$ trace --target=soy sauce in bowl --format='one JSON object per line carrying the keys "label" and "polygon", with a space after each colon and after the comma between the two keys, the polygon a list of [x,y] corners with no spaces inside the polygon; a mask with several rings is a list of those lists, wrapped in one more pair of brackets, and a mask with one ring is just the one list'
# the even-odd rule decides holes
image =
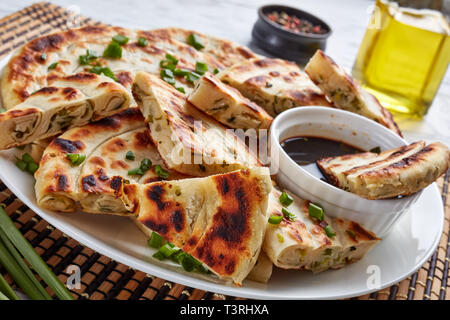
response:
{"label": "soy sauce in bowl", "polygon": [[343,142],[319,137],[308,137],[303,136],[299,137],[288,138],[281,142],[281,146],[286,153],[298,164],[302,166],[313,164],[318,160],[327,157],[339,156],[364,152],[365,151]]}

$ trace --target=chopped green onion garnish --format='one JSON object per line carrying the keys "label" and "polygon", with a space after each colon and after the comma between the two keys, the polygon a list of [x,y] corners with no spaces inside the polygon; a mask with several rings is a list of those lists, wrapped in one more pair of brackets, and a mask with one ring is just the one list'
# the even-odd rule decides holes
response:
{"label": "chopped green onion garnish", "polygon": [[105,68],[102,68],[102,72],[105,76],[109,77],[115,81],[117,81],[117,80],[114,74],[111,70],[111,69],[107,67],[103,67]]}
{"label": "chopped green onion garnish", "polygon": [[331,238],[335,236],[336,235],[332,228],[331,229],[330,225],[327,225],[324,229],[325,232],[327,236]]}
{"label": "chopped green onion garnish", "polygon": [[59,62],[55,62],[53,63],[48,66],[48,70],[52,70],[55,69]]}
{"label": "chopped green onion garnish", "polygon": [[190,72],[186,77],[186,80],[189,82],[193,83],[202,77],[198,74],[194,72]]}
{"label": "chopped green onion garnish", "polygon": [[172,71],[174,71],[176,67],[177,66],[171,63],[171,62],[166,60],[162,60],[160,63],[160,67],[163,69],[168,69]]}
{"label": "chopped green onion garnish", "polygon": [[104,57],[111,58],[121,58],[122,56],[122,47],[116,42],[114,41],[110,43],[104,51],[103,54]]}
{"label": "chopped green onion garnish", "polygon": [[128,151],[126,154],[125,158],[128,160],[135,160],[135,156],[133,152],[132,151]]}
{"label": "chopped green onion garnish", "polygon": [[309,209],[308,207],[309,215],[310,217],[318,219],[320,221],[322,221],[324,218],[324,209],[319,206],[315,204],[311,203],[309,203]]}
{"label": "chopped green onion garnish", "polygon": [[137,46],[143,47],[147,46],[148,42],[149,41],[145,38],[141,37],[138,40],[137,44],[139,45]]}
{"label": "chopped green onion garnish", "polygon": [[181,262],[181,264],[184,270],[190,272],[194,270],[197,266],[201,265],[201,263],[197,260],[188,254],[184,256]]}
{"label": "chopped green onion garnish", "polygon": [[117,80],[114,74],[110,68],[106,67],[95,66],[88,70],[88,71],[92,73],[98,74],[99,75],[103,73],[105,76],[109,77],[114,80],[117,81]]}
{"label": "chopped green onion garnish", "polygon": [[156,253],[152,255],[152,257],[157,259],[161,261],[165,259],[166,257],[159,251],[156,252]]}
{"label": "chopped green onion garnish", "polygon": [[132,169],[128,171],[128,175],[143,175],[146,173],[140,168],[134,168],[136,169]]}
{"label": "chopped green onion garnish", "polygon": [[19,160],[16,161],[16,165],[20,170],[25,171],[26,171],[27,165],[28,164],[24,161],[19,159]]}
{"label": "chopped green onion garnish", "polygon": [[177,90],[182,93],[185,94],[186,92],[184,88],[182,87],[176,87],[176,91]]}
{"label": "chopped green onion garnish", "polygon": [[185,76],[189,74],[190,72],[189,70],[183,69],[177,69],[173,70],[173,72],[174,76]]}
{"label": "chopped green onion garnish", "polygon": [[26,162],[26,163],[30,163],[34,162],[34,159],[27,153],[26,153],[22,155],[22,160]]}
{"label": "chopped green onion garnish", "polygon": [[148,245],[153,248],[158,249],[161,247],[163,240],[163,239],[158,233],[154,232],[152,232],[151,236],[148,242]]}
{"label": "chopped green onion garnish", "polygon": [[177,65],[178,61],[178,59],[172,55],[167,53],[165,56],[166,60],[173,64],[173,65]]}
{"label": "chopped green onion garnish", "polygon": [[152,161],[149,159],[146,158],[141,161],[141,163],[140,168],[145,171],[146,171],[150,169],[152,165]]}
{"label": "chopped green onion garnish", "polygon": [[281,223],[283,216],[279,215],[271,215],[268,220],[269,223],[272,224],[277,225]]}
{"label": "chopped green onion garnish", "polygon": [[175,246],[171,243],[167,242],[169,243],[167,243],[160,247],[159,252],[160,252],[167,258],[168,258],[180,250],[179,248]]}
{"label": "chopped green onion garnish", "polygon": [[293,199],[290,195],[283,191],[279,198],[279,200],[282,205],[286,207],[293,203],[294,200]]}
{"label": "chopped green onion garnish", "polygon": [[86,50],[86,55],[79,56],[79,61],[81,65],[86,65],[93,61],[94,60],[98,58],[98,57],[97,53],[91,50]]}
{"label": "chopped green onion garnish", "polygon": [[47,55],[44,53],[42,53],[40,57],[42,60],[46,60],[47,59]]}
{"label": "chopped green onion garnish", "polygon": [[79,165],[86,159],[86,155],[81,154],[77,154],[69,153],[65,156],[71,161],[72,165],[78,166]]}
{"label": "chopped green onion garnish", "polygon": [[296,216],[284,208],[282,208],[282,213],[284,217],[291,221],[295,221],[296,220]]}
{"label": "chopped green onion garnish", "polygon": [[38,164],[34,163],[35,162],[31,162],[27,164],[27,166],[26,171],[27,171],[32,174],[33,174],[37,171],[39,167]]}
{"label": "chopped green onion garnish", "polygon": [[161,78],[168,77],[173,78],[174,76],[173,72],[169,69],[162,69],[160,73]]}
{"label": "chopped green onion garnish", "polygon": [[207,64],[200,62],[196,62],[195,70],[198,74],[202,75],[208,71],[208,67]]}
{"label": "chopped green onion garnish", "polygon": [[204,46],[203,42],[200,37],[195,34],[190,34],[187,39],[187,43],[195,48],[195,49],[200,50],[204,48]]}
{"label": "chopped green onion garnish", "polygon": [[127,42],[128,44],[129,38],[123,35],[119,34],[115,36],[111,39],[121,45],[125,45]]}
{"label": "chopped green onion garnish", "polygon": [[370,148],[370,152],[379,154],[380,152],[381,154],[381,149],[378,145],[377,147],[375,147],[371,149]]}
{"label": "chopped green onion garnish", "polygon": [[155,165],[155,173],[160,177],[166,179],[169,177],[169,173],[168,171],[163,169],[160,165]]}
{"label": "chopped green onion garnish", "polygon": [[217,74],[221,71],[217,68],[215,68],[213,71],[214,74]]}

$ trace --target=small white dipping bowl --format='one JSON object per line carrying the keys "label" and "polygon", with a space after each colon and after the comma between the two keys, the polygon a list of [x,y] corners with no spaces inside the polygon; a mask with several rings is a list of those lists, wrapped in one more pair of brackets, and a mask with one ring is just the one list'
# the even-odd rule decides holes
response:
{"label": "small white dipping bowl", "polygon": [[320,204],[324,209],[327,215],[355,221],[382,237],[388,233],[395,223],[419,197],[421,192],[406,197],[381,200],[369,200],[338,188],[321,180],[323,176],[315,164],[302,167],[292,160],[279,144],[286,139],[301,136],[320,137],[340,141],[364,150],[369,150],[378,146],[384,151],[406,145],[406,141],[382,125],[363,117],[350,112],[326,107],[298,107],[286,111],[277,116],[271,126],[269,135],[270,143],[271,172],[280,186],[304,199]]}

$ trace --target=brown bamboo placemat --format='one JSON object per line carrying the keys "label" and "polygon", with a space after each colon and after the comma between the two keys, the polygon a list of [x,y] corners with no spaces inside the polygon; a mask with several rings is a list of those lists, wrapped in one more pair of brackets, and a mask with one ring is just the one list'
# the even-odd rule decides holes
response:
{"label": "brown bamboo placemat", "polygon": [[[78,265],[81,270],[81,289],[72,291],[77,299],[144,299],[148,300],[167,299],[191,300],[206,299],[240,299],[235,297],[225,296],[188,287],[140,272],[100,254],[68,237],[41,218],[20,201],[4,184],[0,182],[0,203],[32,245],[63,282],[67,279],[66,269],[70,265]],[[450,300],[449,262],[450,252],[449,224],[450,220],[450,190],[449,186],[450,172],[447,172],[446,176],[439,179],[438,183],[445,206],[445,228],[438,249],[422,268],[406,279],[390,287],[374,293],[354,299],[390,300],[433,299]],[[81,26],[91,24],[100,24],[93,19],[77,16],[52,3],[40,2],[0,20],[0,59],[18,47],[38,36],[67,28],[77,23]],[[0,269],[1,274],[5,274],[5,270]],[[11,279],[6,275],[7,280],[12,283]]]}

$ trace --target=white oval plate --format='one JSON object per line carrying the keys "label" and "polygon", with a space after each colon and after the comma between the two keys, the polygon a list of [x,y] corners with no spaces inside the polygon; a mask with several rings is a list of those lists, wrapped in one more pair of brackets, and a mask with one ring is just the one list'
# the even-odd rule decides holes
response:
{"label": "white oval plate", "polygon": [[54,226],[81,243],[119,262],[146,273],[188,286],[208,291],[234,296],[261,299],[336,299],[363,295],[391,285],[407,277],[421,267],[436,249],[443,230],[444,214],[441,196],[435,183],[424,190],[423,194],[413,207],[397,224],[388,236],[384,239],[362,260],[339,270],[333,270],[314,275],[306,271],[283,270],[275,268],[272,277],[267,285],[245,280],[242,287],[228,286],[217,281],[212,277],[205,278],[192,273],[187,273],[173,264],[162,264],[151,257],[154,251],[147,246],[147,240],[134,223],[125,217],[77,213],[69,214],[61,214],[41,209],[37,206],[33,188],[34,180],[30,175],[19,170],[14,163],[14,155],[18,154],[19,150],[0,151],[0,178],[19,199],[40,216]]}
{"label": "white oval plate", "polygon": [[[420,198],[405,216],[400,220],[387,237],[380,242],[363,260],[338,270],[331,270],[315,275],[307,271],[283,270],[275,268],[272,276],[267,285],[245,280],[242,287],[229,286],[222,283],[212,276],[208,277],[186,272],[172,263],[162,263],[152,258],[153,250],[147,246],[147,239],[134,223],[125,217],[87,214],[82,213],[64,214],[43,210],[37,206],[34,190],[34,180],[30,175],[19,170],[15,165],[15,156],[20,153],[15,149],[0,152],[0,178],[16,196],[32,210],[55,227],[74,239],[98,252],[130,267],[167,280],[203,290],[234,296],[258,299],[337,299],[358,296],[373,292],[394,284],[407,277],[421,267],[432,254],[438,245],[444,227],[444,210],[440,193],[435,183],[424,190]],[[10,55],[0,61],[0,70],[9,61]]]}

